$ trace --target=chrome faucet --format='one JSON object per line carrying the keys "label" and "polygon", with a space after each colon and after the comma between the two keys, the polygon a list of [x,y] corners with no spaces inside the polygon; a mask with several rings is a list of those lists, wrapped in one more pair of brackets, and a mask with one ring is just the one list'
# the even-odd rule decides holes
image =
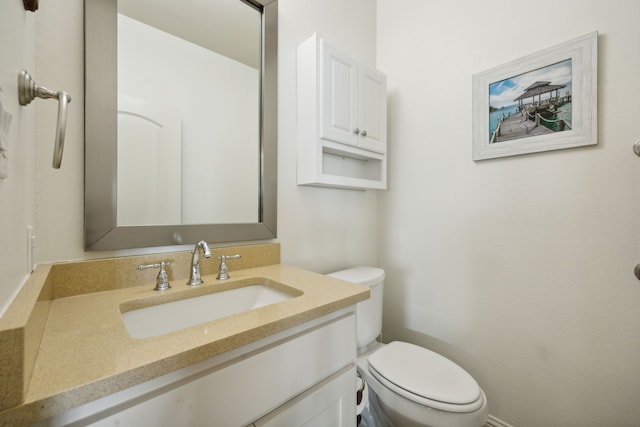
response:
{"label": "chrome faucet", "polygon": [[186,285],[192,286],[196,286],[200,285],[204,283],[201,278],[199,263],[199,259],[198,252],[202,251],[204,258],[211,258],[211,252],[207,244],[204,240],[200,240],[195,246],[192,253],[191,267],[191,271],[189,280]]}

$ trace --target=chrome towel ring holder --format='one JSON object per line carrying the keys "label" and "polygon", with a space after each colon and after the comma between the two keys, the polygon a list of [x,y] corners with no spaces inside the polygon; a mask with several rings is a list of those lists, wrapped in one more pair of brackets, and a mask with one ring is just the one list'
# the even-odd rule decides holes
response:
{"label": "chrome towel ring holder", "polygon": [[54,92],[42,86],[37,85],[33,79],[27,71],[21,69],[18,79],[18,92],[20,105],[26,106],[37,97],[43,99],[57,99],[59,103],[53,160],[52,166],[56,169],[60,168],[63,153],[67,116],[67,107],[72,98],[66,92]]}

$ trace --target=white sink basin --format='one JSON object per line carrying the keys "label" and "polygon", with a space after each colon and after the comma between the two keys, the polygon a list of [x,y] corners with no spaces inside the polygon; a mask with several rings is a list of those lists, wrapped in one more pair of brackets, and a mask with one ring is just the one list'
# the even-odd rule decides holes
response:
{"label": "white sink basin", "polygon": [[261,284],[251,284],[239,288],[197,296],[185,299],[177,300],[123,312],[122,317],[126,328],[131,338],[146,338],[161,335],[188,327],[211,321],[235,314],[244,312],[273,304],[290,299],[296,296],[293,292],[289,293]]}

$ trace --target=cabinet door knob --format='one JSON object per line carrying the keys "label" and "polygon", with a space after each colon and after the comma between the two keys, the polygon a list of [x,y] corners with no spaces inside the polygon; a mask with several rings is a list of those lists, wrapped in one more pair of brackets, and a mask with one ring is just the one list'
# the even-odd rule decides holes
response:
{"label": "cabinet door knob", "polygon": [[355,133],[353,134],[357,134],[356,135],[360,133],[360,132],[359,128],[355,128],[353,132]]}
{"label": "cabinet door knob", "polygon": [[366,137],[367,135],[367,131],[365,130],[363,130],[361,134],[362,134],[363,137]]}

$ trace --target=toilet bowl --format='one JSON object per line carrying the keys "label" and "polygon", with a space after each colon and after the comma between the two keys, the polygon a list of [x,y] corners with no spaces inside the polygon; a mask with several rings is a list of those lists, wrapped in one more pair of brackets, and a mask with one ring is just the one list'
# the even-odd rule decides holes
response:
{"label": "toilet bowl", "polygon": [[375,395],[371,402],[379,406],[371,409],[383,413],[383,417],[391,426],[404,427],[480,427],[486,422],[488,413],[486,396],[472,376],[452,361],[428,349],[412,344],[399,341],[383,344],[376,341],[381,331],[382,321],[382,291],[385,271],[374,267],[356,267],[328,274],[332,277],[369,286],[371,293],[370,299],[358,304],[356,310],[356,320],[358,348],[357,368],[362,378]]}

